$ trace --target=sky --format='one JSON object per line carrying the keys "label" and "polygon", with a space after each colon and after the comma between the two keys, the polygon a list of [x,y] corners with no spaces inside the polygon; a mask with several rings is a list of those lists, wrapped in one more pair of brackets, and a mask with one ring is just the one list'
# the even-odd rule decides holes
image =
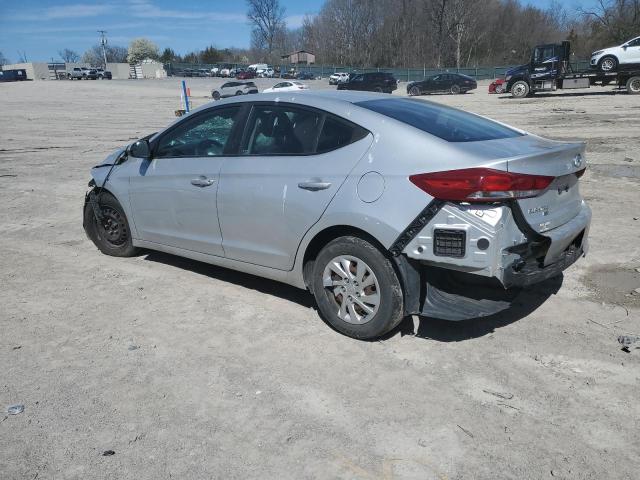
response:
{"label": "sky", "polygon": [[[51,0],[0,0],[0,52],[12,62],[17,62],[23,51],[29,61],[44,61],[59,60],[58,51],[68,48],[81,53],[99,42],[98,30],[106,30],[109,44],[126,47],[133,38],[143,37],[151,39],[162,49],[168,46],[181,54],[202,49],[211,44],[218,48],[233,47],[248,48],[250,39],[250,28],[246,16],[246,2],[242,0],[122,0],[102,1],[80,0],[61,1]],[[280,0],[285,9],[287,25],[291,28],[300,27],[305,14],[316,14],[322,5],[323,0]],[[522,0],[522,2],[542,7],[548,6],[552,0]],[[566,3],[569,8],[582,4],[592,4],[595,0],[570,0]]]}

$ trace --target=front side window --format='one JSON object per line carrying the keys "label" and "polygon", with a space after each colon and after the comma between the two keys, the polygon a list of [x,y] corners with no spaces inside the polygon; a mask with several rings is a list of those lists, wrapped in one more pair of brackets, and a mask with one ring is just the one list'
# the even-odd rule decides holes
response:
{"label": "front side window", "polygon": [[254,107],[246,130],[248,133],[242,150],[248,155],[301,155],[315,153],[317,140],[323,114],[317,111],[283,106],[260,106]]}
{"label": "front side window", "polygon": [[194,157],[217,156],[223,155],[228,144],[231,133],[236,121],[240,107],[231,107],[222,109],[217,109],[201,114],[194,118],[186,120],[161,137],[154,156],[159,158],[176,157]]}
{"label": "front side window", "polygon": [[628,43],[628,46],[631,47],[636,47],[640,46],[640,37],[638,38],[633,40]]}
{"label": "front side window", "polygon": [[459,110],[434,103],[411,99],[386,99],[382,100],[371,100],[355,103],[359,106],[394,119],[433,135],[449,142],[463,142],[482,141],[515,137],[523,135],[522,133],[493,121]]}

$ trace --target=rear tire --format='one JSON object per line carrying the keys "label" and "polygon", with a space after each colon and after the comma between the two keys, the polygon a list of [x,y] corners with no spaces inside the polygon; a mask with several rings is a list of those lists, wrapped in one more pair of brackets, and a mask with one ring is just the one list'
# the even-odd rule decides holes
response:
{"label": "rear tire", "polygon": [[499,84],[501,85],[496,85],[495,89],[495,93],[497,94],[501,94],[504,93],[504,84]]}
{"label": "rear tire", "polygon": [[521,80],[514,83],[511,89],[511,93],[514,98],[524,98],[528,96],[530,92],[530,88],[527,82]]}
{"label": "rear tire", "polygon": [[120,204],[115,197],[105,191],[100,194],[96,194],[99,199],[99,206],[104,218],[99,222],[90,203],[86,203],[84,209],[84,227],[88,236],[102,253],[112,256],[121,257],[128,257],[135,256],[138,252],[138,248],[134,247],[132,243],[131,231],[125,214]]}
{"label": "rear tire", "polygon": [[630,94],[640,94],[640,76],[635,76],[628,79],[626,85],[627,92]]}
{"label": "rear tire", "polygon": [[220,93],[217,91],[213,91],[212,94],[212,98],[217,101],[218,100],[221,98]]}
{"label": "rear tire", "polygon": [[377,248],[369,242],[358,237],[347,236],[337,238],[326,245],[320,252],[314,263],[311,281],[311,289],[316,299],[320,314],[325,321],[336,330],[350,337],[358,339],[375,339],[389,332],[403,320],[403,291],[391,261]]}
{"label": "rear tire", "polygon": [[237,96],[239,96],[243,94],[243,93],[242,91],[238,91],[234,94]]}
{"label": "rear tire", "polygon": [[452,85],[450,89],[450,93],[453,94],[459,94],[460,92],[460,86],[458,85]]}
{"label": "rear tire", "polygon": [[375,92],[380,93],[384,93],[383,89],[381,88],[383,87],[376,87],[375,90]]}
{"label": "rear tire", "polygon": [[410,97],[411,96],[419,96],[421,93],[420,89],[416,86],[412,86],[409,92]]}
{"label": "rear tire", "polygon": [[602,72],[608,73],[615,71],[618,65],[618,61],[615,57],[611,56],[604,56],[598,63],[598,69]]}

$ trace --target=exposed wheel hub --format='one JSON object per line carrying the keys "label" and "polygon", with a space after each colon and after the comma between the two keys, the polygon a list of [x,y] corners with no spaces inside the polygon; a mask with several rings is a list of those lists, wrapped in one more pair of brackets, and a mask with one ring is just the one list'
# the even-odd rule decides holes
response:
{"label": "exposed wheel hub", "polygon": [[107,241],[113,245],[121,245],[125,243],[127,239],[127,233],[123,217],[121,213],[109,207],[102,207],[102,213],[103,217],[99,225],[101,228],[102,233]]}

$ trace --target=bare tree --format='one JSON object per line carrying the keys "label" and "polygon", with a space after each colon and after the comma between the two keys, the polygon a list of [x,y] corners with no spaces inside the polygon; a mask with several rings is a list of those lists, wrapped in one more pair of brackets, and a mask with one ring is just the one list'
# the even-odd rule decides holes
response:
{"label": "bare tree", "polygon": [[247,0],[247,4],[248,8],[247,17],[252,27],[252,46],[258,50],[264,51],[270,59],[273,55],[278,41],[282,41],[286,26],[284,19],[285,8],[281,6],[279,0]]}
{"label": "bare tree", "polygon": [[640,29],[640,0],[598,0],[594,8],[590,9],[586,9],[580,8],[579,10],[584,16],[593,20],[598,27],[606,32],[605,38],[610,41],[621,42],[627,40],[636,35]]}
{"label": "bare tree", "polygon": [[66,48],[64,49],[59,51],[58,53],[62,60],[66,63],[75,63],[79,61],[80,57],[80,55],[76,52],[70,49]]}
{"label": "bare tree", "polygon": [[0,66],[1,66],[5,65],[9,63],[9,61],[0,51]]}

